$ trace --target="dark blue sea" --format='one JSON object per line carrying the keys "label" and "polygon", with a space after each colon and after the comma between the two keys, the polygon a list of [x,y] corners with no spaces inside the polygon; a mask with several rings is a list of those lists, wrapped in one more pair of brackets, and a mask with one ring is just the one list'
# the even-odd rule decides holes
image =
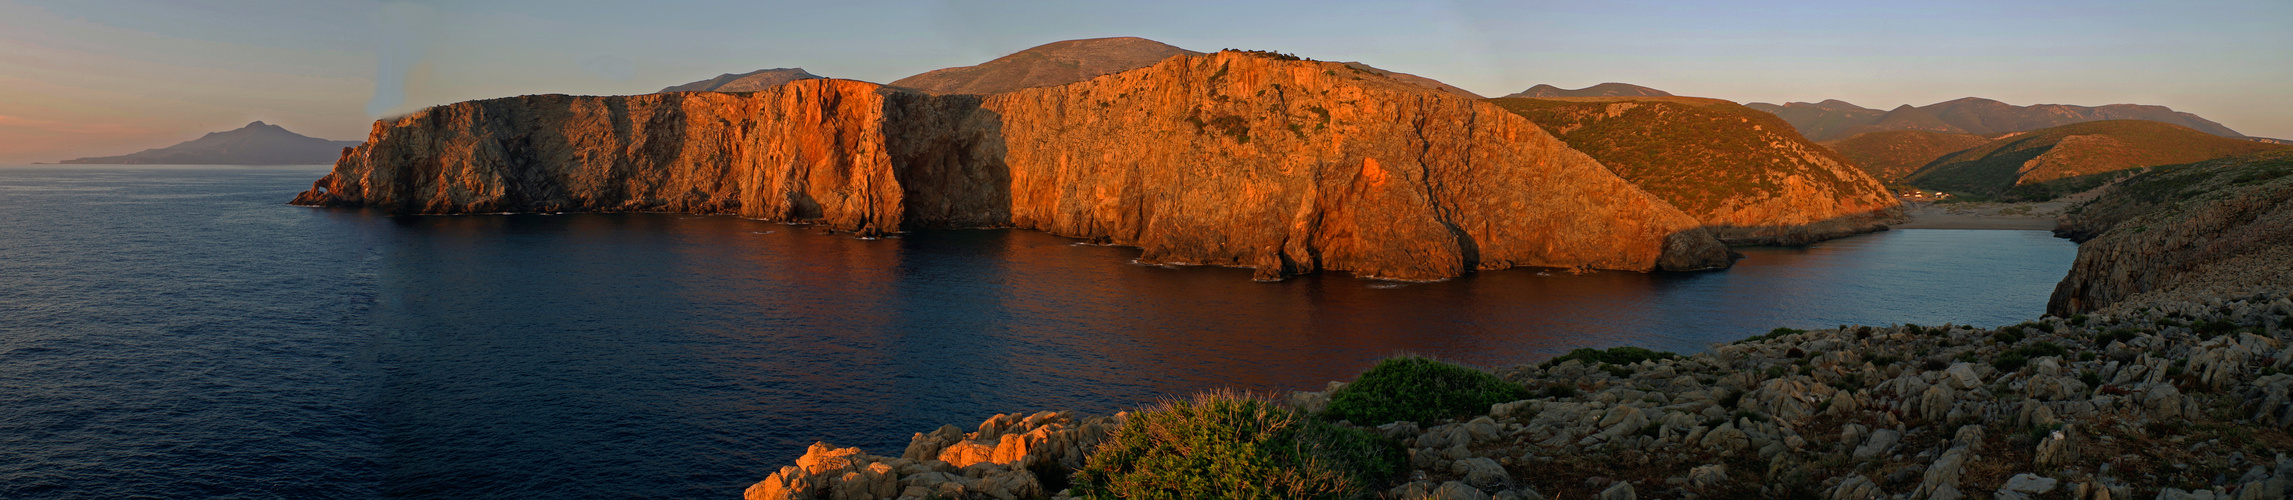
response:
{"label": "dark blue sea", "polygon": [[1307,389],[1350,376],[1382,357],[1406,351],[1490,366],[1535,361],[1578,347],[1632,345],[1688,352],[1777,328],[1896,323],[2002,325],[2038,316],[2076,247],[2039,231],[1896,230],[1799,248],[1751,248],[1733,270],[1684,274],[1491,272],[1442,283],[1402,284],[1327,275],[1256,284],[1245,269],[1135,266],[1133,249],[1077,245],[1066,238],[1015,230],[929,230],[876,241],[735,217],[664,214],[587,214],[405,217],[283,204],[325,172],[323,167],[0,166],[0,498],[732,498],[818,440],[896,455],[912,433],[950,422],[966,428],[993,414],[1067,408],[1102,413],[1208,388]]}

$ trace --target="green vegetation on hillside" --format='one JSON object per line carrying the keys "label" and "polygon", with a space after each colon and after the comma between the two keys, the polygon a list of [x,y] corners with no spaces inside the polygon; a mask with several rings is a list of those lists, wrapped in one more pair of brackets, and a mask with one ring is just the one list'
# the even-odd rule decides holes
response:
{"label": "green vegetation on hillside", "polygon": [[1260,499],[1349,499],[1365,497],[1383,488],[1407,461],[1399,445],[1377,434],[1315,419],[1295,409],[1254,396],[1217,391],[1136,412],[1090,455],[1085,466],[1073,475],[1073,492],[1082,499],[1172,499],[1205,498]]}
{"label": "green vegetation on hillside", "polygon": [[1912,186],[1976,197],[1999,197],[2014,200],[2042,200],[2074,192],[2078,186],[2097,186],[2109,179],[2095,175],[2142,167],[2188,163],[2284,148],[2276,145],[2219,137],[2176,125],[2141,120],[2110,120],[2072,124],[2013,135],[1939,158],[1906,179]]}
{"label": "green vegetation on hillside", "polygon": [[2058,234],[2082,241],[2098,236],[2120,222],[2145,214],[2171,213],[2170,207],[2186,204],[2196,198],[2212,193],[2273,182],[2293,175],[2293,147],[2259,153],[2235,156],[2187,164],[2154,167],[2129,176],[2111,187],[2107,195],[2069,208],[2068,213],[2075,216],[2079,223],[2066,225]]}
{"label": "green vegetation on hillside", "polygon": [[1531,120],[1572,147],[1595,158],[1622,177],[1694,216],[1707,216],[1726,204],[1732,198],[1749,193],[1780,192],[1780,179],[1793,173],[1841,194],[1860,191],[1858,179],[1845,178],[1796,157],[1796,152],[1777,146],[1776,141],[1802,142],[1806,154],[1827,157],[1846,165],[1847,161],[1828,149],[1804,141],[1790,125],[1774,115],[1725,101],[1687,98],[1639,97],[1631,98],[1502,98],[1489,101]]}
{"label": "green vegetation on hillside", "polygon": [[1990,142],[1989,138],[1977,135],[1917,130],[1896,130],[1858,134],[1845,139],[1822,143],[1884,183],[1895,184],[1936,159]]}

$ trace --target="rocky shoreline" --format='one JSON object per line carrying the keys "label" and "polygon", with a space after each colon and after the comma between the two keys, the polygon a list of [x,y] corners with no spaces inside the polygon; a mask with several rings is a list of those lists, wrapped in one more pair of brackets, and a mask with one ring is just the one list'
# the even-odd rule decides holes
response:
{"label": "rocky shoreline", "polygon": [[[2293,334],[2293,300],[2278,291],[2235,299],[2192,301],[1986,329],[1947,325],[1853,326],[1806,332],[1784,329],[1701,353],[1620,364],[1568,361],[1497,368],[1495,374],[1534,391],[1537,397],[1490,406],[1486,414],[1451,420],[1362,424],[1408,448],[1409,467],[1379,498],[1715,498],[1812,496],[1822,498],[2282,498],[2293,489],[2293,437],[2293,372],[2293,351],[2279,338]],[[1066,498],[1062,473],[1082,467],[1092,447],[1119,426],[1126,414],[1092,417],[1047,411],[1032,415],[998,415],[970,433],[951,426],[916,435],[900,456],[876,456],[823,444],[746,492],[749,499],[846,498]],[[1327,391],[1291,393],[1283,400],[1306,412],[1318,412],[1345,383],[1333,381]]]}
{"label": "rocky shoreline", "polygon": [[[1681,498],[1966,499],[2277,499],[2293,491],[2293,347],[2293,257],[2286,200],[2293,195],[2293,156],[2262,155],[2157,169],[2069,210],[2056,233],[2086,242],[2045,318],[1989,329],[1950,325],[1842,326],[1814,331],[1784,329],[1686,356],[1636,349],[1582,350],[1549,361],[1468,373],[1519,397],[1425,421],[1336,422],[1341,427],[1382,435],[1406,465],[1366,492],[1321,497],[1373,496],[1388,499]],[[746,499],[1074,498],[1069,480],[1109,469],[1093,467],[1093,446],[1125,432],[1158,432],[1127,425],[1132,416],[1171,410],[1169,404],[1097,418],[1060,412],[996,416],[971,433],[951,426],[916,435],[898,458],[816,443],[799,461],[746,491]],[[1351,413],[1325,410],[1362,392],[1332,381],[1325,390],[1280,396],[1274,420]],[[1447,390],[1412,380],[1401,397]]]}

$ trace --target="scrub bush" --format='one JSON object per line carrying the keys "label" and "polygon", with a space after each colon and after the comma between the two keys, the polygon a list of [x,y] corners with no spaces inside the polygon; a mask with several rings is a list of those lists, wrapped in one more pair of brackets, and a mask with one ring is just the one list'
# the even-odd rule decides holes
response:
{"label": "scrub bush", "polygon": [[1371,432],[1330,423],[1258,396],[1220,391],[1167,402],[1134,414],[1089,456],[1084,467],[1072,475],[1072,491],[1081,499],[1181,499],[1204,498],[1257,499],[1348,499],[1369,497],[1388,483],[1407,461],[1399,444]]}

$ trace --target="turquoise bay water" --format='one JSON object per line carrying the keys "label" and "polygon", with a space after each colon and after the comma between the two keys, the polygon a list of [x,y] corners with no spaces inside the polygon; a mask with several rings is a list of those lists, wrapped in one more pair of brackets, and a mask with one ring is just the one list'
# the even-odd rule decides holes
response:
{"label": "turquoise bay water", "polygon": [[1900,230],[1793,248],[1749,248],[1734,270],[1686,274],[1491,272],[1442,283],[1400,284],[1329,275],[1255,284],[1247,270],[1132,265],[1133,249],[1084,246],[1040,232],[999,230],[927,231],[874,241],[740,218],[661,214],[404,217],[283,205],[325,171],[320,167],[86,167],[0,166],[0,498],[174,497],[327,498],[412,497],[730,498],[819,439],[894,454],[913,432],[1008,412],[1058,408],[1104,412],[1211,387],[1296,390],[1351,376],[1380,357],[1406,351],[1487,365],[1535,361],[1573,348],[1636,345],[1686,352],[1777,328],[1896,323],[2002,325],[2038,316],[2076,247],[2039,231]]}

